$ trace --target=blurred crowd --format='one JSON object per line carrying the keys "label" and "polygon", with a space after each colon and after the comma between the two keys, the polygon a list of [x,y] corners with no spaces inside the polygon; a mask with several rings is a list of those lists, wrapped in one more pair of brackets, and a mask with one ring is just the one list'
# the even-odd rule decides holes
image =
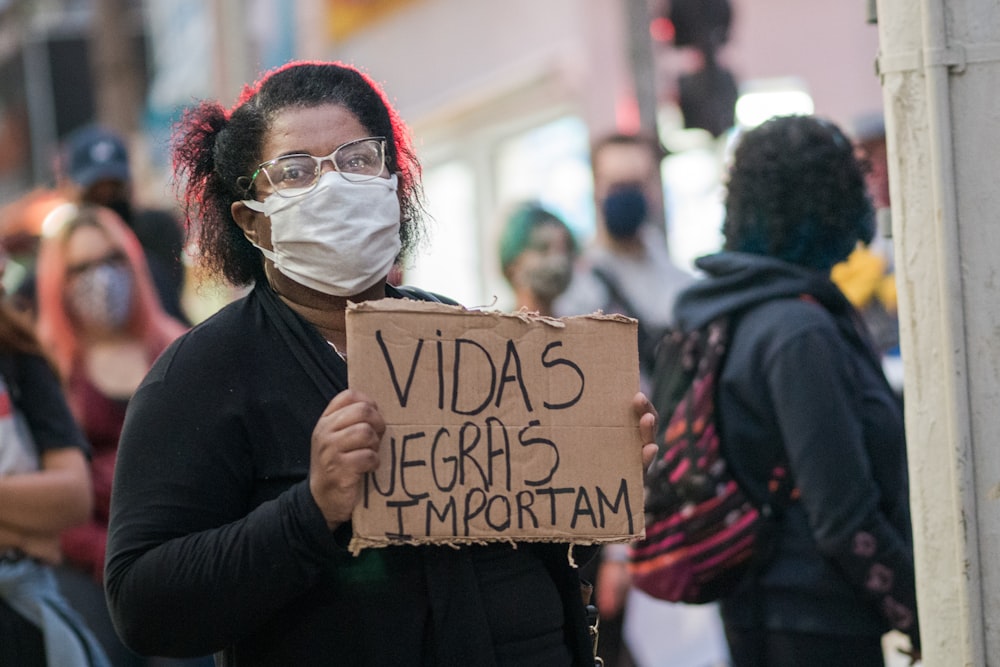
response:
{"label": "blurred crowd", "polygon": [[[6,262],[0,344],[2,390],[10,405],[46,404],[57,426],[40,427],[38,417],[28,418],[41,454],[26,470],[49,474],[46,493],[63,498],[59,507],[33,508],[22,520],[7,500],[6,477],[24,473],[24,468],[0,467],[0,563],[42,563],[47,578],[37,589],[60,598],[70,608],[64,617],[81,641],[63,641],[63,649],[89,651],[95,665],[212,665],[211,658],[140,658],[118,640],[106,603],[103,578],[116,456],[129,400],[162,351],[195,321],[185,303],[189,279],[184,230],[173,211],[147,209],[136,204],[126,141],[106,129],[89,125],[68,136],[60,150],[55,188],[34,191],[5,206],[0,214],[0,244]],[[654,345],[674,323],[677,297],[703,278],[676,265],[667,246],[661,168],[666,152],[654,137],[616,134],[595,141],[591,156],[597,226],[594,238],[583,244],[562,215],[539,200],[510,202],[497,243],[501,269],[516,300],[509,306],[555,317],[596,312],[621,313],[638,319],[641,388],[650,393]],[[601,616],[599,654],[607,667],[712,667],[735,664],[718,604],[689,606],[654,600],[630,586],[625,545],[610,545],[586,566],[581,575],[596,585],[594,601]],[[852,152],[863,170],[878,224],[870,242],[860,239],[845,261],[837,262],[828,275],[862,317],[893,390],[902,395],[884,136],[881,118],[865,118],[849,131]],[[35,632],[15,598],[0,585],[0,645],[12,648],[7,638]],[[9,457],[0,446],[0,465]],[[37,391],[35,399],[20,396]]]}
{"label": "blurred crowd", "polygon": [[[99,126],[85,126],[70,134],[60,148],[55,166],[56,184],[51,188],[36,190],[3,208],[0,220],[0,243],[6,261],[3,279],[4,316],[24,327],[37,344],[35,355],[48,361],[75,426],[81,437],[49,443],[55,449],[78,449],[86,453],[89,498],[79,506],[91,508],[87,515],[58,531],[58,547],[45,557],[61,595],[86,626],[112,666],[167,665],[211,665],[211,658],[187,661],[140,657],[125,647],[117,637],[108,612],[103,589],[104,566],[112,488],[118,443],[128,402],[158,355],[191,324],[181,305],[185,287],[184,232],[178,219],[169,211],[139,208],[134,201],[132,168],[125,139]],[[33,394],[36,380],[24,381],[23,396],[10,396],[17,408],[42,399]],[[9,548],[10,561],[23,561],[37,555],[20,547]],[[0,616],[11,622],[9,599],[0,598]],[[1,350],[12,358],[11,368],[23,364],[14,350]],[[6,660],[0,648],[0,664],[22,664],[15,659]],[[39,435],[44,425],[30,431],[40,448]],[[22,384],[7,382],[8,388]]]}
{"label": "blurred crowd", "polygon": [[[648,393],[655,378],[651,377],[655,345],[674,324],[677,296],[700,279],[675,265],[666,245],[660,164],[667,152],[651,137],[615,134],[597,139],[591,153],[597,228],[593,241],[581,250],[568,225],[555,213],[536,201],[518,203],[507,215],[499,243],[502,270],[516,297],[513,306],[555,316],[579,315],[599,311],[620,313],[637,318],[641,388]],[[595,595],[601,618],[601,638],[598,651],[605,664],[613,667],[673,665],[684,667],[705,667],[730,664],[729,647],[717,604],[685,605],[657,600],[630,586],[625,545],[610,545],[583,569],[583,576],[596,584]],[[852,157],[863,169],[866,192],[874,208],[876,225],[872,239],[861,240],[846,259],[836,262],[828,276],[860,314],[894,392],[903,395],[889,213],[888,174],[884,126],[880,113],[859,117],[850,129]]]}

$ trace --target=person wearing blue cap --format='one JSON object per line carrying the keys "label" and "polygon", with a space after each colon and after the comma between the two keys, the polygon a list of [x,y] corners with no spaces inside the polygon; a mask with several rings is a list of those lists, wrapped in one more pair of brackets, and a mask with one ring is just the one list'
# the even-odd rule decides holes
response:
{"label": "person wearing blue cap", "polygon": [[184,281],[184,268],[181,259],[184,243],[183,228],[169,211],[153,209],[140,209],[134,205],[132,174],[126,142],[119,134],[98,125],[87,125],[73,131],[65,138],[61,154],[57,164],[57,179],[60,190],[73,202],[97,204],[109,208],[119,215],[139,238],[145,252],[162,305],[169,314],[185,323],[189,322],[181,304]]}
{"label": "person wearing blue cap", "polygon": [[67,138],[66,172],[70,179],[82,189],[90,191],[101,189],[111,190],[120,189],[127,189],[131,179],[127,148],[124,142],[117,134],[96,126],[86,126],[72,134]]}

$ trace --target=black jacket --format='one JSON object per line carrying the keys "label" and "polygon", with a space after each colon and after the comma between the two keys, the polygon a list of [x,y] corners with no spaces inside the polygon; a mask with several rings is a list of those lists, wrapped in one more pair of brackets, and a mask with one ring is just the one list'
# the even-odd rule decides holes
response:
{"label": "black jacket", "polygon": [[764,256],[726,252],[700,259],[697,266],[709,276],[680,295],[674,314],[683,329],[698,327],[725,313],[738,314],[719,385],[717,404],[723,451],[753,498],[765,498],[768,473],[775,464],[786,460],[800,495],[781,515],[774,554],[766,567],[721,606],[725,622],[737,627],[848,635],[880,635],[891,627],[916,636],[917,626],[903,410],[887,382],[857,314],[826,274]]}
{"label": "black jacket", "polygon": [[[463,548],[398,546],[365,550],[358,558],[349,554],[350,524],[330,533],[306,482],[312,429],[329,400],[347,385],[347,368],[322,337],[277,298],[268,285],[261,285],[179,339],[161,356],[131,401],[121,439],[112,504],[105,586],[115,624],[126,643],[140,653],[186,657],[220,651],[223,665],[473,665],[560,664],[586,664],[589,652],[579,578],[567,559],[567,545],[499,545]],[[387,286],[389,296],[401,294]]]}

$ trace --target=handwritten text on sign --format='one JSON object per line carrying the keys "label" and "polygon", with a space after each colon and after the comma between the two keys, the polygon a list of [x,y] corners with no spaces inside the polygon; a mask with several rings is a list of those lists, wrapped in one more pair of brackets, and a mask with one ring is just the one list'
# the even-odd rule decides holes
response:
{"label": "handwritten text on sign", "polygon": [[363,500],[354,512],[352,549],[396,543],[471,542],[503,540],[535,540],[591,542],[622,541],[643,533],[642,492],[639,434],[631,400],[638,388],[635,321],[614,317],[584,317],[556,320],[470,311],[440,304],[391,299],[350,306],[347,314],[349,383],[375,399],[388,425],[380,447],[380,468],[365,479]]}

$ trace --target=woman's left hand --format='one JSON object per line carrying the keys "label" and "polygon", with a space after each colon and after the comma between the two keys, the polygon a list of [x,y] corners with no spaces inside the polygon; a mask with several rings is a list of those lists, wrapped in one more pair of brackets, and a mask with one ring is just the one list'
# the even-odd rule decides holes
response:
{"label": "woman's left hand", "polygon": [[642,450],[643,470],[647,469],[653,461],[658,449],[655,439],[658,415],[653,405],[643,393],[639,391],[633,399],[633,407],[639,419],[640,434],[643,442]]}

